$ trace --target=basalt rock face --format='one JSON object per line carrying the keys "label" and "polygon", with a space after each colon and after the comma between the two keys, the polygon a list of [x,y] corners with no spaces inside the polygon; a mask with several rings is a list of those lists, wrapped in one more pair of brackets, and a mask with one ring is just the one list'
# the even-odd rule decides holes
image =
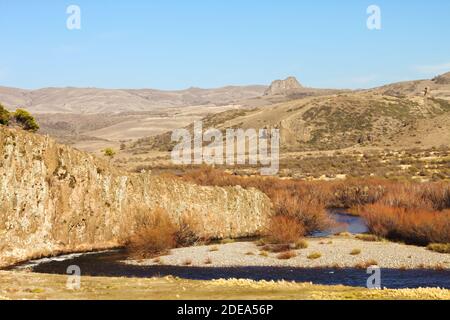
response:
{"label": "basalt rock face", "polygon": [[140,212],[159,207],[166,209],[176,222],[185,212],[194,213],[202,223],[204,235],[218,238],[250,236],[260,232],[271,211],[271,204],[266,195],[254,189],[246,190],[239,187],[220,188],[216,187],[202,187],[167,178],[155,177],[148,174],[129,174],[110,166],[108,162],[96,158],[89,154],[75,150],[68,146],[58,144],[49,138],[16,130],[0,127],[0,267],[27,259],[56,254],[107,248],[118,246],[134,227],[135,216]]}
{"label": "basalt rock face", "polygon": [[302,86],[295,77],[289,77],[284,80],[277,80],[273,81],[269,88],[265,91],[264,95],[268,96],[279,95],[287,95],[295,92],[303,88]]}

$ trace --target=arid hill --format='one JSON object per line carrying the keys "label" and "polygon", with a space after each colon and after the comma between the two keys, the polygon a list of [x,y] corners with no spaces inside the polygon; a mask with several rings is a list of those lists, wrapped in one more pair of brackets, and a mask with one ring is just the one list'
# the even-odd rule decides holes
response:
{"label": "arid hill", "polygon": [[12,88],[0,87],[0,102],[9,109],[24,108],[34,114],[41,125],[41,133],[51,135],[66,144],[72,144],[78,148],[89,151],[98,151],[107,146],[119,147],[121,141],[129,140],[157,134],[176,128],[182,127],[209,114],[221,112],[239,107],[239,101],[262,96],[267,86],[231,86],[214,89],[191,88],[186,90],[172,91],[165,91],[149,89],[134,90],[122,89],[70,88],[47,88],[36,90],[27,90]]}
{"label": "arid hill", "polygon": [[431,79],[410,81],[396,83],[387,85],[369,90],[369,91],[392,96],[401,97],[424,96],[425,94],[430,97],[450,100],[450,72]]}
{"label": "arid hill", "polygon": [[[357,146],[387,147],[391,146],[416,147],[450,145],[448,138],[450,134],[449,118],[450,114],[450,102],[444,99],[417,97],[397,97],[367,92],[357,92],[353,93],[300,99],[278,104],[270,107],[238,112],[229,112],[213,115],[205,119],[205,126],[212,127],[223,130],[230,128],[279,128],[281,132],[281,146],[284,151],[306,151],[342,149]],[[145,146],[149,145],[160,150],[165,150],[169,145],[170,134],[140,140],[132,146],[136,150],[145,150]]]}
{"label": "arid hill", "polygon": [[166,150],[169,146],[168,140],[173,129],[187,127],[194,121],[202,119],[211,127],[226,129],[231,126],[250,128],[262,128],[268,126],[278,126],[282,131],[284,150],[324,150],[345,148],[351,146],[372,146],[379,147],[392,146],[407,147],[448,145],[448,121],[447,102],[450,98],[450,72],[428,80],[424,80],[396,83],[377,88],[361,91],[318,89],[304,87],[293,77],[274,81],[270,87],[261,86],[229,87],[214,89],[191,88],[179,91],[163,91],[147,89],[137,90],[121,90],[62,88],[50,88],[32,91],[0,87],[0,101],[11,109],[22,105],[34,114],[41,126],[41,133],[49,134],[65,144],[70,144],[79,149],[97,153],[105,147],[121,148],[125,144],[133,146],[132,153],[147,151],[151,149]]}

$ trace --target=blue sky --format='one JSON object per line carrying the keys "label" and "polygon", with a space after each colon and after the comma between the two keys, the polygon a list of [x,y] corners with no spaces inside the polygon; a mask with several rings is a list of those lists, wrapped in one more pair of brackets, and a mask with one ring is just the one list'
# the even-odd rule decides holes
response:
{"label": "blue sky", "polygon": [[[397,0],[320,0],[312,1],[290,0],[88,0],[39,0],[0,0],[0,85],[27,88],[76,86],[81,87],[182,89],[190,86],[211,88],[232,84],[269,84],[272,80],[294,75],[307,87],[366,88],[391,82],[430,77],[450,70],[450,0],[405,1]],[[366,27],[367,7],[375,3],[381,8],[382,30],[370,30]],[[73,3],[81,8],[81,30],[68,30],[66,8]]]}

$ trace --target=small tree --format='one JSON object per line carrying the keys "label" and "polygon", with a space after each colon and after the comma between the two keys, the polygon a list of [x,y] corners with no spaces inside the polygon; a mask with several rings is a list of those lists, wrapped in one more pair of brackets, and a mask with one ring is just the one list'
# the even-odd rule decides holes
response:
{"label": "small tree", "polygon": [[35,132],[39,129],[39,126],[36,121],[34,117],[27,111],[23,109],[17,109],[15,113],[13,114],[13,118],[17,124],[23,128],[25,130]]}
{"label": "small tree", "polygon": [[3,105],[0,104],[0,125],[6,125],[6,127],[9,123],[10,117],[11,117],[10,112],[6,109],[5,109]]}
{"label": "small tree", "polygon": [[111,160],[115,155],[116,153],[114,149],[110,148],[107,148],[103,150],[104,156],[109,157]]}

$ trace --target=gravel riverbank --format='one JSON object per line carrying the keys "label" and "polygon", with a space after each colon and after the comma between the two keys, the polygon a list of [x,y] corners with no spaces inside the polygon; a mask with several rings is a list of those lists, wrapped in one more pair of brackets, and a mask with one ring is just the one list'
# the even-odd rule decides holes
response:
{"label": "gravel riverbank", "polygon": [[[261,248],[253,242],[242,242],[174,249],[169,255],[154,259],[125,261],[125,263],[136,265],[156,265],[161,264],[175,266],[227,267],[264,266],[309,268],[324,267],[332,267],[351,268],[363,265],[374,260],[381,268],[404,269],[430,268],[437,269],[450,269],[450,254],[442,254],[430,251],[425,248],[390,242],[368,242],[359,240],[353,237],[339,237],[335,236],[324,238],[307,238],[308,248],[294,251],[296,256],[287,260],[277,259],[278,253],[262,253]],[[312,260],[311,255],[316,253],[321,255],[317,258]]]}

